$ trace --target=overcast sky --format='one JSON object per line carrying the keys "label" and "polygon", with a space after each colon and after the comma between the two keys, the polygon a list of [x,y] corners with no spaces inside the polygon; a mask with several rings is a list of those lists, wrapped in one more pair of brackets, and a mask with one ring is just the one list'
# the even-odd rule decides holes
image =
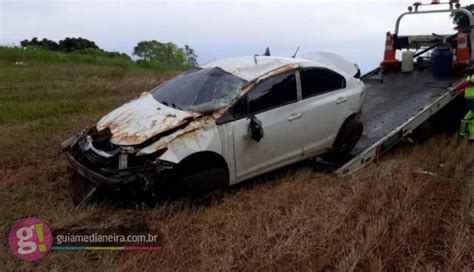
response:
{"label": "overcast sky", "polygon": [[[93,40],[102,48],[131,54],[138,41],[155,39],[164,42],[172,42],[181,46],[188,44],[195,49],[201,64],[217,59],[262,53],[268,45],[273,55],[291,56],[297,47],[301,47],[300,52],[313,51],[328,51],[340,54],[358,63],[364,71],[377,66],[382,57],[386,31],[393,31],[396,19],[413,1],[400,0],[322,1],[260,1],[256,0],[184,1],[138,1],[108,0],[64,1],[0,0],[0,45],[18,45],[21,40],[34,37],[51,39],[57,41],[66,37],[82,37]],[[453,33],[453,27],[448,14],[436,15],[409,16],[401,22],[401,34],[410,34]],[[470,4],[474,1],[460,1],[464,4]]]}

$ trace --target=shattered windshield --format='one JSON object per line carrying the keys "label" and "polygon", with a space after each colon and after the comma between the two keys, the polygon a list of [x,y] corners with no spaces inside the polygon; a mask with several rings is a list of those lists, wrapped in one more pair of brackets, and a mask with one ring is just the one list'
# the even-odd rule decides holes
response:
{"label": "shattered windshield", "polygon": [[241,89],[247,82],[247,81],[227,72],[220,68],[216,67],[212,68],[196,69],[184,73],[168,81],[152,90],[151,93],[154,98],[161,103],[181,110],[199,112],[213,111],[228,105],[237,97]]}

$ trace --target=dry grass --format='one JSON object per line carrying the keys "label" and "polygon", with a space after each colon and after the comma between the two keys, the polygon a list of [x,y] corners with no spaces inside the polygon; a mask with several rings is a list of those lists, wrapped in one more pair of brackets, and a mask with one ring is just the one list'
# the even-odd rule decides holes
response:
{"label": "dry grass", "polygon": [[[52,252],[36,263],[28,263],[15,259],[5,246],[0,247],[0,270],[42,270],[51,271],[74,270],[121,270],[125,271],[174,270],[200,271],[211,270],[373,270],[471,271],[474,267],[474,231],[473,194],[474,145],[453,135],[439,135],[420,145],[399,147],[380,162],[348,177],[340,178],[313,171],[310,166],[303,164],[284,169],[238,187],[227,190],[210,203],[199,204],[181,199],[149,210],[136,210],[117,204],[102,204],[94,207],[74,208],[69,197],[68,176],[65,159],[55,154],[54,145],[67,134],[97,119],[102,112],[145,90],[158,81],[155,74],[144,75],[125,72],[121,79],[112,78],[93,90],[108,106],[89,114],[58,116],[26,121],[22,124],[9,123],[0,127],[3,133],[0,142],[0,213],[2,244],[7,245],[6,234],[15,220],[28,216],[43,218],[53,229],[80,226],[106,228],[143,223],[164,233],[166,242],[161,252]],[[36,137],[28,136],[28,131],[49,118],[63,120],[76,119],[66,127],[60,120],[57,131],[46,134],[41,143]],[[413,175],[414,170],[428,170],[450,179],[445,179]],[[108,83],[114,88],[109,94],[104,90]],[[90,84],[89,79],[84,77],[83,84]],[[13,146],[18,152],[8,151]],[[77,70],[78,76],[85,71]]]}

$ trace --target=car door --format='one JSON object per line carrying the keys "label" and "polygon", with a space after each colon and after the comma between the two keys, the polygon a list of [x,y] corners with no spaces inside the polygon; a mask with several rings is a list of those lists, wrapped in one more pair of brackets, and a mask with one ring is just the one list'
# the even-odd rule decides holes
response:
{"label": "car door", "polygon": [[315,155],[325,151],[331,148],[340,127],[349,113],[348,101],[345,78],[339,74],[331,70],[323,68],[304,68],[299,71],[302,99],[300,102],[300,110],[303,115],[302,120],[302,125],[306,128],[304,136],[303,152],[305,156]]}
{"label": "car door", "polygon": [[[302,155],[302,134],[305,130],[301,124],[301,115],[297,106],[297,89],[295,71],[274,76],[265,80],[261,83],[257,85],[251,90],[235,105],[238,109],[237,111],[245,112],[244,117],[236,120],[232,123],[236,175],[238,180],[242,180],[272,170],[300,159]],[[255,116],[260,122],[264,133],[263,138],[257,141],[249,137],[249,125],[251,116]]]}

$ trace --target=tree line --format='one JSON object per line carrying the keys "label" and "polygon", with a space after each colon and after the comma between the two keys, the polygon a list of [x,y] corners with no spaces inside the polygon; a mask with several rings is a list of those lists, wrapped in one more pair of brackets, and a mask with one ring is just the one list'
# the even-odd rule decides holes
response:
{"label": "tree line", "polygon": [[[165,66],[197,66],[197,56],[194,50],[190,46],[186,45],[182,48],[173,43],[169,42],[165,43],[154,40],[148,41],[141,41],[133,48],[133,54],[139,63],[159,64]],[[21,47],[26,48],[40,48],[45,50],[70,53],[98,54],[109,57],[116,57],[131,60],[131,57],[124,53],[109,51],[99,48],[95,42],[84,38],[72,38],[68,37],[58,42],[44,38],[40,40],[36,37],[29,40],[26,39],[20,42]]]}

